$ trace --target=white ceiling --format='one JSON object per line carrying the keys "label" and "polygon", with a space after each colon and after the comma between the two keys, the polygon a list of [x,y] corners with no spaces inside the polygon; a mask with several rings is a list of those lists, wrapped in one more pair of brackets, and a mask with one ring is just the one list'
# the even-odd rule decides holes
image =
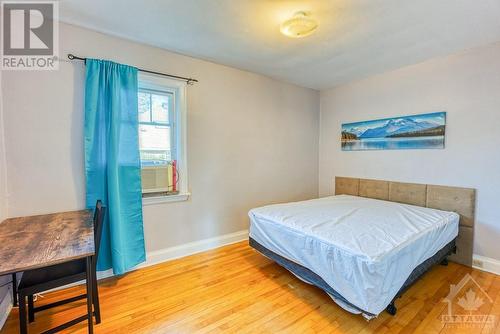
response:
{"label": "white ceiling", "polygon": [[[324,89],[364,77],[480,45],[500,41],[500,0],[290,0],[68,0],[62,0],[60,4],[60,14],[62,21],[219,63],[255,72],[310,88]],[[279,24],[300,10],[309,11],[319,22],[319,29],[312,35],[302,39],[291,39],[279,34]]]}

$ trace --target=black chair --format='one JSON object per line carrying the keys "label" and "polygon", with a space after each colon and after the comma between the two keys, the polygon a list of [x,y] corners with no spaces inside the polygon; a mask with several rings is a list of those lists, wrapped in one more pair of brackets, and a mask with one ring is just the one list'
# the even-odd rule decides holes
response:
{"label": "black chair", "polygon": [[[51,266],[32,270],[24,272],[18,287],[19,305],[20,334],[27,334],[26,311],[26,296],[28,299],[28,314],[29,322],[35,321],[35,313],[37,312],[83,299],[87,298],[87,314],[49,330],[44,333],[54,333],[62,330],[83,321],[88,320],[89,333],[92,333],[93,329],[92,317],[94,316],[97,324],[101,323],[96,272],[97,259],[99,251],[103,225],[105,209],[99,199],[96,204],[93,221],[94,229],[95,257],[80,259]],[[86,280],[86,294],[81,295],[37,307],[34,306],[34,300],[33,295],[44,291],[56,288],[69,284],[78,282],[83,280]],[[89,271],[91,280],[86,279]],[[94,308],[94,312],[92,312],[92,304]]]}

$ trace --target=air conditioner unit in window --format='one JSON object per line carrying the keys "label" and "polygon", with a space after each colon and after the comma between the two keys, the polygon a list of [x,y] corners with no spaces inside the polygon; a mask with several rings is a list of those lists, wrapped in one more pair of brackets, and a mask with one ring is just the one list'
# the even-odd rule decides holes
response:
{"label": "air conditioner unit in window", "polygon": [[143,193],[166,192],[173,190],[169,189],[168,174],[168,166],[149,166],[147,167],[142,167],[141,171],[142,181],[142,185]]}

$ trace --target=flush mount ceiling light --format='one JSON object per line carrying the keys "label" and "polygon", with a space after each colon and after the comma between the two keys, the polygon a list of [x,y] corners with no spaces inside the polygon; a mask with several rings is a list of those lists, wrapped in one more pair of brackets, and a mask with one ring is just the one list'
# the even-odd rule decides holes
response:
{"label": "flush mount ceiling light", "polygon": [[318,23],[314,20],[308,17],[307,13],[301,11],[294,14],[292,18],[286,21],[281,24],[280,29],[281,33],[288,37],[299,38],[307,36],[313,33],[318,27]]}

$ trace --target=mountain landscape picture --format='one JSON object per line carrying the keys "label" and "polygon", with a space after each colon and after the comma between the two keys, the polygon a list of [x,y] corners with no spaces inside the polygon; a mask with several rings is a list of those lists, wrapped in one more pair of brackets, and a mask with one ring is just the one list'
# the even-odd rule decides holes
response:
{"label": "mountain landscape picture", "polygon": [[444,148],[446,117],[446,112],[436,112],[425,114],[406,116],[353,123],[342,124],[341,145],[343,151],[370,150],[411,149],[440,149]]}

